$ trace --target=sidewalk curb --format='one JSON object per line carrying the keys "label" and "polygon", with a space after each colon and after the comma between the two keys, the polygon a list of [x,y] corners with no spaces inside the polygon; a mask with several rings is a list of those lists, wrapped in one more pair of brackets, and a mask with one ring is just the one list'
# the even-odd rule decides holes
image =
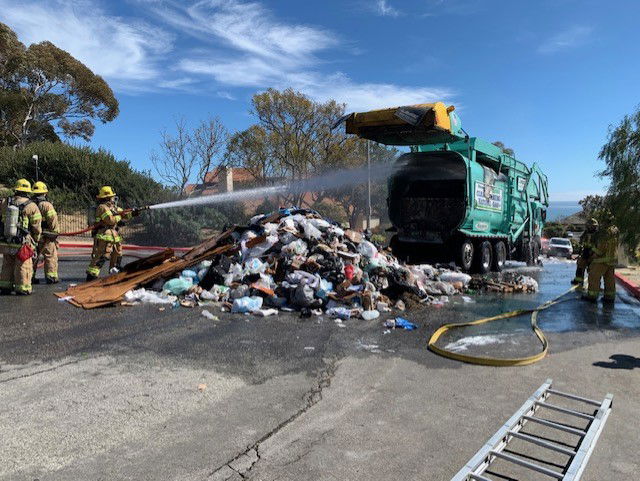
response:
{"label": "sidewalk curb", "polygon": [[618,282],[632,295],[638,299],[640,299],[640,287],[633,282],[617,272],[615,275]]}

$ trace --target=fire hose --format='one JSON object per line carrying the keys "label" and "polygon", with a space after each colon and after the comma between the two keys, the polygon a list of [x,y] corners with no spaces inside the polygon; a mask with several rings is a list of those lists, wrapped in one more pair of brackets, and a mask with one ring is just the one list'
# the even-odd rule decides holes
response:
{"label": "fire hose", "polygon": [[[437,329],[428,341],[428,348],[433,352],[447,358],[467,363],[479,365],[504,367],[507,366],[521,366],[535,363],[544,358],[548,352],[549,343],[543,332],[538,326],[538,313],[552,306],[569,299],[561,299],[567,294],[575,290],[579,286],[573,286],[555,298],[548,301],[533,309],[520,309],[507,312],[495,316],[482,318],[474,321],[461,323],[452,323],[446,324]],[[535,355],[518,358],[498,358],[487,356],[474,356],[462,354],[443,348],[438,347],[436,344],[439,338],[446,332],[453,329],[471,326],[475,326],[498,320],[513,318],[531,313],[531,328],[541,343],[542,345],[542,351]]]}

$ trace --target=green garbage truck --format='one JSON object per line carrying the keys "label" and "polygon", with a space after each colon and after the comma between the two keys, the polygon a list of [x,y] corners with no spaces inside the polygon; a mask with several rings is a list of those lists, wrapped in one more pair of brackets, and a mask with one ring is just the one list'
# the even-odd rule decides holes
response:
{"label": "green garbage truck", "polygon": [[507,260],[525,261],[530,265],[537,264],[541,249],[541,235],[548,205],[548,179],[536,164],[530,167],[492,143],[466,134],[453,107],[438,102],[433,104],[423,104],[350,114],[344,118],[347,133],[388,145],[409,146],[411,151],[401,155],[388,181],[388,209],[394,235],[389,245],[396,256],[411,262],[425,260],[455,261],[465,272],[485,273],[502,270]]}

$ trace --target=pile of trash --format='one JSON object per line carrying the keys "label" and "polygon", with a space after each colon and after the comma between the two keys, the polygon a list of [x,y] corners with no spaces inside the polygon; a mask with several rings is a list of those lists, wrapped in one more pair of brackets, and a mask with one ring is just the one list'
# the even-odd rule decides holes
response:
{"label": "pile of trash", "polygon": [[217,305],[225,311],[268,316],[283,311],[297,311],[304,317],[324,314],[342,320],[356,317],[371,321],[394,309],[401,311],[432,304],[442,304],[451,296],[464,292],[473,281],[472,276],[447,268],[428,265],[406,265],[362,233],[349,229],[344,229],[313,211],[305,209],[281,209],[278,213],[254,216],[247,226],[237,226],[225,239],[233,248],[202,261],[192,268],[183,270],[179,276],[171,279],[157,279],[153,285],[127,292],[124,297],[125,304],[148,303],[171,304],[189,307],[206,304]]}

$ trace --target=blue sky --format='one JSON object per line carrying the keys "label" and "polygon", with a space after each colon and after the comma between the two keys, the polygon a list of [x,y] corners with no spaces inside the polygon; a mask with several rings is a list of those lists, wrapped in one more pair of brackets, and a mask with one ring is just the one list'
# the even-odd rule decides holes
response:
{"label": "blue sky", "polygon": [[251,94],[264,89],[293,87],[318,100],[335,99],[357,110],[439,100],[456,105],[465,129],[472,135],[505,142],[524,162],[538,162],[549,177],[553,200],[574,200],[607,187],[594,173],[602,167],[596,156],[606,137],[608,127],[640,104],[640,43],[636,40],[640,1],[543,0],[322,0],[302,2],[298,0],[109,0],[0,0],[0,20],[12,27],[26,44],[47,39],[67,50],[109,81],[120,101],[121,114],[113,123],[98,126],[91,145],[103,146],[140,169],[150,169],[149,153],[158,143],[160,131],[180,116],[193,123],[210,115],[219,116],[232,132],[250,124],[249,105]]}

